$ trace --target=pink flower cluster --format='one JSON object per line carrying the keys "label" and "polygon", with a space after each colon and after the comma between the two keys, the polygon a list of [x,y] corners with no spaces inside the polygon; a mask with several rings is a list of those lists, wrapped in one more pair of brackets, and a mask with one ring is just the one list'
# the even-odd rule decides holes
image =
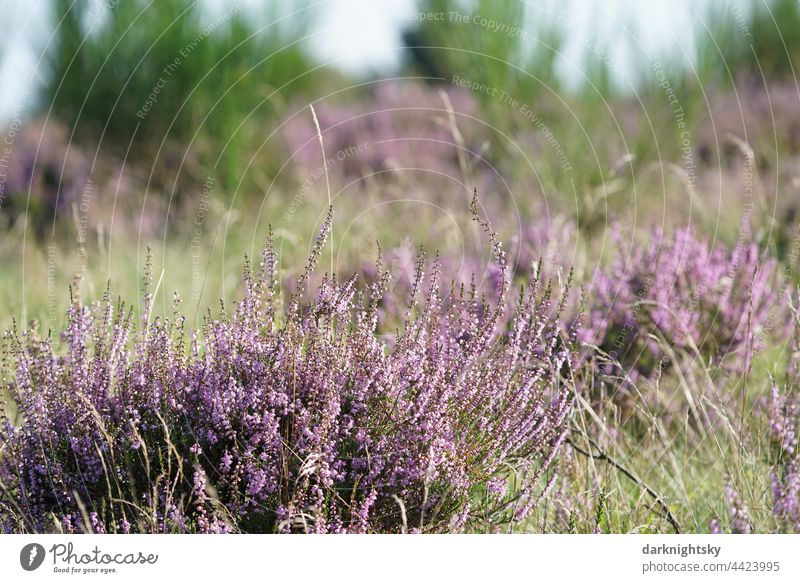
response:
{"label": "pink flower cluster", "polygon": [[[107,300],[86,308],[75,299],[61,342],[29,332],[7,334],[5,383],[12,397],[0,424],[0,527],[12,532],[401,532],[469,529],[477,520],[503,524],[526,519],[554,479],[553,461],[564,438],[572,403],[573,327],[565,335],[558,319],[564,301],[553,303],[551,289],[532,275],[526,292],[512,308],[506,300],[509,287],[505,257],[492,236],[500,289],[498,301],[489,307],[467,289],[443,291],[438,263],[426,277],[423,260],[418,262],[403,324],[390,342],[377,335],[380,302],[389,278],[379,258],[373,283],[360,287],[354,277],[342,283],[326,276],[309,303],[297,294],[282,299],[271,237],[257,274],[246,267],[243,298],[232,313],[209,316],[201,330],[188,334],[179,315],[166,319],[152,316],[153,298],[146,292],[139,326],[131,313]],[[303,289],[329,231],[330,215],[296,289]]]}

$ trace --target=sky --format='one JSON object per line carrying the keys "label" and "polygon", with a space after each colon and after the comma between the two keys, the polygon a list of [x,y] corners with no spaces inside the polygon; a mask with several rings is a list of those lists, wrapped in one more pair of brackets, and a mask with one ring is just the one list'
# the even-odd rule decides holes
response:
{"label": "sky", "polygon": [[[577,81],[580,71],[579,58],[582,47],[592,40],[609,48],[608,58],[619,83],[626,84],[636,60],[645,55],[650,61],[670,52],[681,51],[691,54],[692,32],[709,1],[675,0],[524,0],[534,17],[560,18],[570,23],[570,41],[560,67],[567,82]],[[399,61],[401,53],[401,28],[415,10],[415,0],[311,0],[314,19],[309,48],[321,61],[332,61],[335,66],[349,73],[363,75],[377,72],[390,74]],[[37,48],[45,45],[51,32],[48,28],[48,7],[51,0],[0,0],[0,44],[6,44],[0,74],[0,125],[28,110],[34,105],[27,100],[43,73]],[[232,0],[205,0],[211,12],[230,5]],[[718,4],[744,6],[745,0],[719,0]],[[257,8],[265,0],[242,0],[242,4]],[[112,0],[91,0],[97,2],[108,2]]]}

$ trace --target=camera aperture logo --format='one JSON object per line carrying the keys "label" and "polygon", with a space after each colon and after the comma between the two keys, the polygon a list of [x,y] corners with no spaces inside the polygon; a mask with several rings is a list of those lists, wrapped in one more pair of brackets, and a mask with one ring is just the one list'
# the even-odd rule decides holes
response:
{"label": "camera aperture logo", "polygon": [[45,559],[46,553],[44,547],[37,543],[30,543],[23,547],[20,553],[20,563],[23,569],[27,571],[33,571],[40,567]]}
{"label": "camera aperture logo", "polygon": [[25,571],[33,571],[41,567],[48,555],[52,558],[53,572],[58,573],[84,574],[112,574],[118,572],[117,566],[140,565],[153,565],[158,561],[159,555],[139,552],[105,552],[96,545],[88,551],[77,551],[71,541],[65,544],[60,543],[54,544],[47,552],[41,544],[31,543],[24,546],[20,553],[20,564]]}

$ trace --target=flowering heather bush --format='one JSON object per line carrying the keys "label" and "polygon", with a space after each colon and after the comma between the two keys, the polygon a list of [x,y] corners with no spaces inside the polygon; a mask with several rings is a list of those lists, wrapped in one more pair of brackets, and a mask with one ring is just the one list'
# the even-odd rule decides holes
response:
{"label": "flowering heather bush", "polygon": [[[612,264],[596,274],[590,295],[591,301],[587,324],[582,334],[582,340],[598,347],[614,361],[619,361],[631,383],[642,377],[650,377],[668,364],[669,353],[663,349],[666,344],[673,351],[702,356],[708,365],[722,365],[740,372],[748,369],[776,299],[771,282],[775,274],[775,260],[761,258],[756,244],[743,244],[730,251],[722,245],[710,246],[706,240],[698,239],[689,228],[683,228],[670,239],[659,233],[648,247],[635,246],[628,255],[620,243]],[[614,365],[604,365],[605,374],[621,374]]]}
{"label": "flowering heather bush", "polygon": [[[57,122],[33,120],[24,123],[17,131],[8,134],[11,143],[10,153],[3,155],[2,167],[6,175],[0,175],[0,216],[0,226],[13,226],[24,216],[30,232],[41,238],[55,227],[73,226],[80,230],[79,237],[84,239],[101,225],[115,232],[130,232],[137,236],[153,236],[162,232],[169,219],[176,223],[189,213],[194,221],[196,203],[188,206],[186,194],[190,187],[195,194],[203,185],[188,176],[176,183],[175,168],[192,166],[194,159],[182,164],[183,152],[177,153],[174,147],[166,144],[156,164],[144,169],[120,162],[111,151],[98,151],[93,158],[89,156],[87,147],[69,141],[70,135]],[[148,190],[148,182],[151,189],[171,192],[171,197],[143,197],[142,193]]]}
{"label": "flowering heather bush", "polygon": [[[573,260],[577,259],[575,249],[577,236],[575,223],[561,216],[550,217],[546,215],[523,223],[522,228],[512,236],[509,257],[509,278],[515,282],[525,283],[533,274],[532,269],[538,270],[537,278],[556,279],[558,272]],[[409,237],[405,237],[400,244],[384,252],[385,267],[391,277],[388,289],[392,292],[385,295],[379,304],[379,313],[384,324],[392,326],[404,316],[406,307],[404,298],[413,290],[417,252]],[[478,294],[493,302],[498,302],[502,287],[501,270],[496,262],[472,253],[440,257],[441,273],[457,286],[476,287]],[[375,281],[377,275],[374,262],[364,261],[358,269],[359,276],[369,282]]]}
{"label": "flowering heather bush", "polygon": [[[729,514],[729,528],[726,530],[733,534],[752,534],[752,528],[748,509],[746,505],[741,499],[733,484],[729,481],[726,485],[725,490],[725,498]],[[710,526],[710,530],[712,534],[720,534],[726,531],[719,519],[712,519]]]}
{"label": "flowering heather bush", "polygon": [[773,446],[772,451],[775,460],[772,465],[771,478],[773,497],[773,512],[786,531],[800,533],[800,456],[797,437],[800,430],[800,403],[797,398],[781,392],[777,385],[772,386],[769,420],[770,424],[770,435]]}
{"label": "flowering heather bush", "polygon": [[[377,306],[382,330],[394,330],[397,325],[402,322],[407,310],[407,297],[414,289],[416,275],[419,269],[418,262],[422,251],[414,248],[410,243],[410,239],[406,238],[397,246],[387,250],[384,254],[385,269],[389,277],[387,292]],[[453,287],[474,290],[481,303],[498,301],[502,292],[501,271],[497,263],[492,261],[486,262],[473,255],[467,254],[461,256],[437,257],[441,278],[447,277]],[[381,274],[377,272],[374,262],[364,262],[359,269],[359,276],[368,282],[374,282]]]}
{"label": "flowering heather bush", "polygon": [[9,155],[7,175],[0,185],[4,188],[0,192],[0,206],[12,224],[27,211],[29,221],[35,232],[39,235],[60,216],[72,219],[72,205],[77,204],[88,182],[91,168],[89,161],[74,147],[70,147],[65,130],[48,124],[31,123],[21,128],[13,137],[13,146]]}
{"label": "flowering heather bush", "polygon": [[796,154],[800,149],[800,127],[796,115],[798,104],[797,88],[794,83],[772,80],[767,86],[742,79],[737,84],[735,92],[730,91],[714,90],[715,95],[710,101],[710,111],[703,112],[697,126],[697,148],[701,160],[707,163],[730,164],[732,159],[740,155],[735,145],[728,139],[729,135],[739,136],[752,144],[756,151],[765,158],[760,163],[772,162],[778,154],[774,149],[777,142],[781,155]]}
{"label": "flowering heather bush", "polygon": [[[377,307],[389,279],[378,258],[376,282],[360,289],[354,277],[343,283],[326,277],[307,307],[295,293],[282,306],[271,236],[257,275],[245,268],[243,297],[231,314],[207,319],[201,331],[186,335],[182,318],[151,318],[152,296],[146,291],[138,331],[131,312],[113,308],[109,298],[87,309],[75,299],[60,343],[32,332],[7,334],[4,382],[11,397],[0,428],[0,524],[5,531],[130,532],[349,532],[452,531],[521,521],[533,510],[554,479],[552,464],[564,437],[572,400],[571,373],[576,327],[564,338],[557,317],[565,302],[552,306],[550,289],[534,277],[505,328],[508,289],[505,256],[491,235],[502,283],[499,301],[487,309],[474,294],[462,291],[442,292],[438,265],[425,278],[420,260],[404,323],[391,343],[379,340]],[[332,220],[330,214],[297,287],[302,290],[321,250]]]}
{"label": "flowering heather bush", "polygon": [[[454,138],[445,102],[439,92],[411,83],[385,82],[378,84],[371,99],[360,100],[358,105],[327,105],[321,102],[316,108],[328,155],[331,160],[328,170],[348,180],[359,179],[367,172],[376,172],[403,167],[428,169],[434,172],[461,176],[457,148],[453,146]],[[296,115],[287,123],[283,135],[295,163],[311,172],[323,165],[319,155],[316,128],[308,116]],[[464,116],[476,116],[476,106],[468,91],[451,91],[446,92],[460,125],[464,125]],[[481,149],[481,138],[467,134],[464,146],[476,152]]]}
{"label": "flowering heather bush", "polygon": [[541,259],[545,258],[544,267],[554,271],[567,265],[574,265],[578,260],[576,248],[578,239],[577,225],[575,221],[562,215],[554,214],[546,209],[534,219],[522,223],[521,232],[515,233],[511,241],[512,254],[516,259],[515,270],[517,274],[528,274],[529,268]]}

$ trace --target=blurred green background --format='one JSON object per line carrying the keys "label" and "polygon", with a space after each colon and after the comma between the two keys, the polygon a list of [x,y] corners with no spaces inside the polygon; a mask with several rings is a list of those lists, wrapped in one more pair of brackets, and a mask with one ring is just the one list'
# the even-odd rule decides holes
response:
{"label": "blurred green background", "polygon": [[[470,191],[478,186],[487,212],[506,241],[522,240],[535,223],[576,225],[564,261],[587,270],[598,258],[585,253],[586,248],[603,249],[609,225],[622,221],[648,231],[654,224],[696,222],[716,238],[734,243],[745,218],[759,241],[781,257],[793,236],[800,136],[793,60],[800,44],[800,9],[795,1],[639,3],[624,0],[555,2],[421,0],[300,2],[204,2],[184,0],[53,0],[28,9],[6,2],[2,54],[4,154],[0,218],[3,318],[61,320],[68,283],[79,273],[88,297],[96,297],[109,279],[124,298],[135,299],[147,246],[163,273],[163,307],[176,289],[200,312],[235,293],[243,254],[257,254],[269,222],[279,234],[287,278],[303,259],[331,196],[338,211],[330,260],[339,272],[358,271],[377,237],[391,250],[416,240],[467,259],[482,243],[466,212]],[[310,108],[315,103],[329,160],[327,181]]]}

